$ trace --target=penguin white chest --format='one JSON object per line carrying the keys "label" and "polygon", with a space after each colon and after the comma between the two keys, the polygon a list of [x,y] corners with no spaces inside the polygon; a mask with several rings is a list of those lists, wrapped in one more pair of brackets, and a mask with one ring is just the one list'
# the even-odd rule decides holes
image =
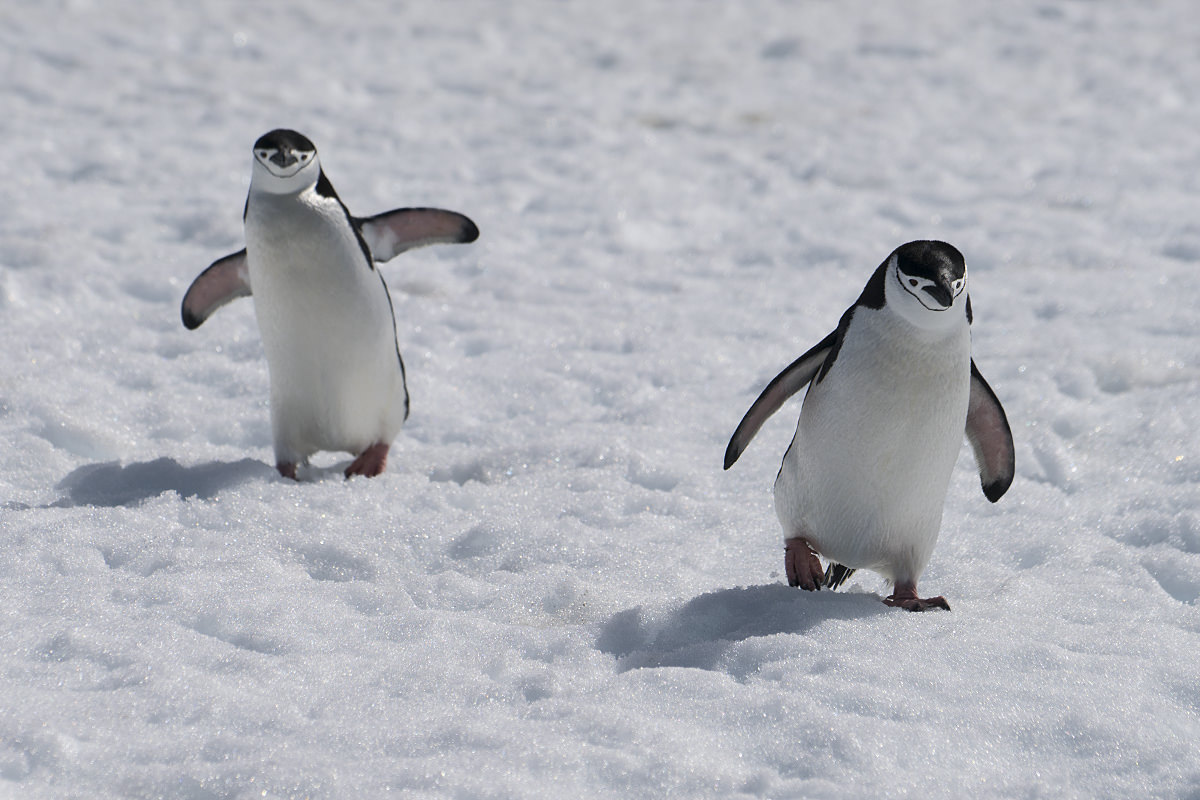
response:
{"label": "penguin white chest", "polygon": [[277,459],[295,463],[322,449],[358,453],[376,442],[391,442],[402,425],[406,412],[406,391],[396,343],[392,305],[379,273],[371,267],[340,204],[309,190],[296,195],[251,194],[245,222],[247,257],[256,314],[270,373],[272,422]]}
{"label": "penguin white chest", "polygon": [[970,338],[967,322],[937,334],[914,328],[886,309],[858,308],[828,374],[813,383],[805,399],[795,435],[775,483],[775,506],[787,538],[804,537],[827,558],[850,567],[870,568],[892,578],[908,579],[919,575],[936,541],[949,480],[962,440],[969,396]]}

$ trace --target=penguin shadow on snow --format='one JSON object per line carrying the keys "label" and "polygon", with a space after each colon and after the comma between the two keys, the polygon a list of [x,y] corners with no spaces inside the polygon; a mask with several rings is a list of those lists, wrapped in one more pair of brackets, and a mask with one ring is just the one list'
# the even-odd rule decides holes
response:
{"label": "penguin shadow on snow", "polygon": [[598,650],[616,657],[618,672],[650,667],[685,667],[724,671],[740,674],[741,670],[730,662],[729,651],[743,641],[780,634],[802,634],[824,621],[860,619],[893,612],[874,594],[846,592],[808,593],[780,584],[738,587],[703,594],[666,613],[648,611],[641,606],[617,612],[602,627],[596,642]]}
{"label": "penguin shadow on snow", "polygon": [[51,505],[55,507],[90,506],[110,507],[132,505],[173,490],[182,498],[211,499],[224,489],[256,479],[272,479],[276,472],[263,462],[248,458],[232,462],[212,462],[185,467],[172,459],[164,457],[152,461],[134,463],[123,466],[117,462],[90,464],[77,468],[55,486],[66,495]]}

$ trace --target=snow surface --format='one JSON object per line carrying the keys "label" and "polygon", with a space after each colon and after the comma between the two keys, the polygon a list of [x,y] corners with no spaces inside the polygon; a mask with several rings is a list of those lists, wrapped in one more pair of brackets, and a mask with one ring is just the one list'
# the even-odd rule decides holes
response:
{"label": "snow surface", "polygon": [[[294,798],[423,797],[1200,798],[1200,25],[1192,2],[668,2],[204,2],[7,0],[0,12],[0,597],[0,798]],[[942,534],[921,588],[948,596],[953,612],[915,615],[883,607],[884,581],[859,572],[844,591],[806,594],[785,586],[770,486],[798,415],[798,399],[769,422],[733,470],[720,469],[726,440],[765,382],[831,328],[880,260],[900,242],[933,236],[957,244],[970,263],[976,361],[1004,403],[1016,434],[1018,477],[999,505],[985,502],[965,446],[951,485]],[[179,324],[184,289],[209,262],[242,246],[240,218],[254,138],[276,126],[296,127],[317,142],[327,172],[354,214],[427,204],[466,212],[483,231],[476,245],[415,250],[387,264],[414,406],[382,478],[342,480],[346,456],[326,454],[299,485],[272,470],[265,361],[248,300],[226,307],[194,333]]]}

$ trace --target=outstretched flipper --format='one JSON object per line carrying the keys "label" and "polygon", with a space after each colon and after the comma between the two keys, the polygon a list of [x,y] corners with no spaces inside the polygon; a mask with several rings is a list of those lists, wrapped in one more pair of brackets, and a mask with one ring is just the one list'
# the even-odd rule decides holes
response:
{"label": "outstretched flipper", "polygon": [[724,459],[724,469],[728,469],[734,464],[767,419],[773,414],[792,396],[809,384],[822,368],[832,351],[835,356],[843,330],[843,324],[787,367],[772,380],[749,409],[730,440]]}
{"label": "outstretched flipper", "polygon": [[1015,471],[1015,450],[1011,431],[1004,411],[998,399],[979,371],[972,359],[971,366],[970,390],[966,428],[966,435],[973,449],[979,471],[984,494],[993,503],[999,500],[1009,488],[1013,480]]}
{"label": "outstretched flipper", "polygon": [[407,250],[437,243],[467,243],[475,241],[480,233],[473,220],[457,212],[428,208],[400,208],[367,218],[352,218],[352,222],[359,230],[375,261],[384,262]]}
{"label": "outstretched flipper", "polygon": [[214,262],[195,279],[186,293],[181,306],[181,315],[184,326],[190,330],[197,328],[219,308],[237,298],[252,295],[245,248]]}

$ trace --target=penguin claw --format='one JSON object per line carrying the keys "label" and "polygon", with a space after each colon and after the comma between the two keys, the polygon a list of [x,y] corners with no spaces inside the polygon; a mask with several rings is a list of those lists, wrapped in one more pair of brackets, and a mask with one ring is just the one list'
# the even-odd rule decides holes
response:
{"label": "penguin claw", "polygon": [[789,586],[796,587],[809,591],[819,590],[824,582],[824,571],[820,563],[819,557],[806,540],[800,537],[785,540],[785,567]]}
{"label": "penguin claw", "polygon": [[375,477],[385,472],[389,447],[388,443],[377,443],[370,446],[357,457],[345,471],[344,475],[347,479],[355,475],[361,475],[365,477]]}
{"label": "penguin claw", "polygon": [[297,475],[297,464],[293,462],[278,462],[275,467],[282,477],[291,479],[292,480],[298,480]]}
{"label": "penguin claw", "polygon": [[884,603],[889,606],[902,608],[909,611],[920,612],[936,609],[950,611],[950,607],[943,595],[930,598],[919,598],[916,593],[915,584],[898,584],[893,594],[884,599]]}
{"label": "penguin claw", "polygon": [[920,612],[937,609],[942,609],[950,612],[950,606],[944,597],[940,596],[924,599],[919,598],[901,599],[897,599],[890,596],[883,601],[887,605],[902,608],[909,611]]}

